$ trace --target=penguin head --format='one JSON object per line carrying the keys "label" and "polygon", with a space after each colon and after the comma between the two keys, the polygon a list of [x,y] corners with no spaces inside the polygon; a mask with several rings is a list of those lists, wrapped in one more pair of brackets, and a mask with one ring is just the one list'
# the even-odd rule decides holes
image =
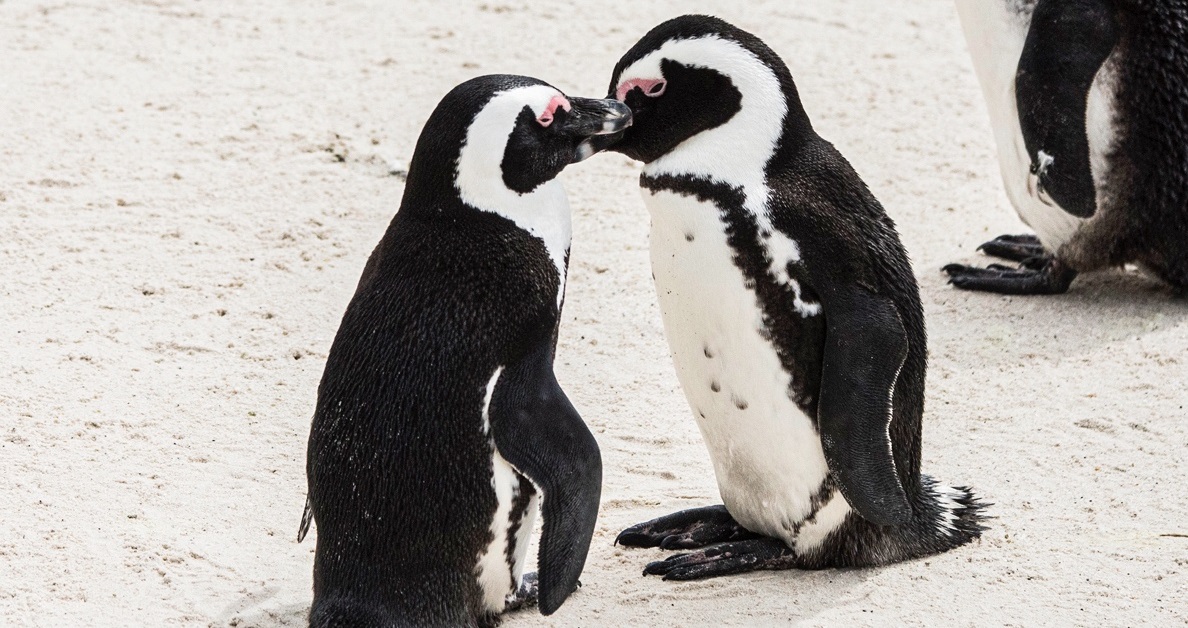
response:
{"label": "penguin head", "polygon": [[634,122],[610,149],[650,164],[693,139],[722,165],[741,159],[740,167],[752,167],[754,159],[769,159],[781,137],[791,132],[811,132],[811,126],[801,106],[790,72],[780,58],[758,38],[718,18],[700,15],[685,15],[657,25],[624,54],[615,67],[608,95],[630,106]]}
{"label": "penguin head", "polygon": [[511,75],[487,75],[468,80],[448,92],[431,115],[418,140],[406,182],[406,202],[410,193],[440,197],[456,196],[469,206],[482,208],[502,198],[509,203],[517,196],[530,195],[555,178],[565,167],[598,152],[591,138],[621,131],[632,122],[628,107],[612,99],[591,99],[571,97],[538,79]]}

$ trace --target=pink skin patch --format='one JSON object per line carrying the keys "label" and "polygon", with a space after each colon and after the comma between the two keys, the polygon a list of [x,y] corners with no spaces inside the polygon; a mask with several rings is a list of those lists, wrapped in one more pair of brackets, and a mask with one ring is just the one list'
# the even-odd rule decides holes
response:
{"label": "pink skin patch", "polygon": [[627,94],[633,89],[640,88],[645,95],[651,97],[658,97],[664,93],[666,86],[666,81],[662,79],[633,79],[622,82],[618,87],[616,91],[616,98],[620,101],[624,101]]}
{"label": "pink skin patch", "polygon": [[561,95],[557,95],[552,98],[544,110],[537,118],[538,123],[547,128],[553,121],[556,110],[560,108],[566,111],[570,111],[572,107],[568,99]]}

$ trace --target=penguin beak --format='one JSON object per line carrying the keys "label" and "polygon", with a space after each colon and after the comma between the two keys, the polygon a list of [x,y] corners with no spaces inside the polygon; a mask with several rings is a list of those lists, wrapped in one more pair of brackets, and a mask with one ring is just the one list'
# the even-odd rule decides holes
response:
{"label": "penguin beak", "polygon": [[560,130],[568,135],[583,138],[576,148],[572,163],[579,162],[607,148],[622,137],[622,132],[632,124],[632,112],[624,103],[611,99],[591,99],[574,97],[569,99],[572,107],[565,119]]}

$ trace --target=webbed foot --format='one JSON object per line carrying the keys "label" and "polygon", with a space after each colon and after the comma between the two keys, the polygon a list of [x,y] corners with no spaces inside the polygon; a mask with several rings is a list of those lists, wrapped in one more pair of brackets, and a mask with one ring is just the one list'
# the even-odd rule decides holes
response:
{"label": "webbed foot", "polygon": [[1066,266],[1053,256],[1024,258],[1018,268],[1013,268],[999,264],[992,264],[985,268],[956,264],[950,264],[943,267],[942,271],[948,274],[950,283],[959,289],[992,292],[1002,294],[1023,295],[1060,294],[1067,291],[1077,272]]}
{"label": "webbed foot", "polygon": [[692,552],[674,555],[664,560],[650,563],[644,569],[644,575],[662,575],[664,580],[693,580],[763,570],[786,569],[796,567],[794,552],[782,541],[768,536],[754,539],[711,545]]}
{"label": "webbed foot", "polygon": [[691,549],[724,542],[760,538],[756,534],[745,529],[729,514],[724,506],[720,505],[681,511],[629,527],[621,532],[614,543],[630,547],[659,547],[663,549]]}

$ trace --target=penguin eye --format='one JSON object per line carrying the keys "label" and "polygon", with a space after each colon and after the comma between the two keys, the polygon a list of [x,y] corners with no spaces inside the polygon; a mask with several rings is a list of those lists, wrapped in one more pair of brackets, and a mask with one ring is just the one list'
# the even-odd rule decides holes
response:
{"label": "penguin eye", "polygon": [[545,109],[537,118],[538,123],[543,127],[548,128],[554,120],[557,110],[560,109],[564,112],[571,110],[571,104],[568,99],[561,95],[555,95],[549,102]]}
{"label": "penguin eye", "polygon": [[628,95],[638,90],[640,94],[652,98],[659,97],[665,92],[666,86],[666,81],[661,78],[657,79],[637,78],[622,81],[616,90],[616,98],[621,101],[625,102]]}

